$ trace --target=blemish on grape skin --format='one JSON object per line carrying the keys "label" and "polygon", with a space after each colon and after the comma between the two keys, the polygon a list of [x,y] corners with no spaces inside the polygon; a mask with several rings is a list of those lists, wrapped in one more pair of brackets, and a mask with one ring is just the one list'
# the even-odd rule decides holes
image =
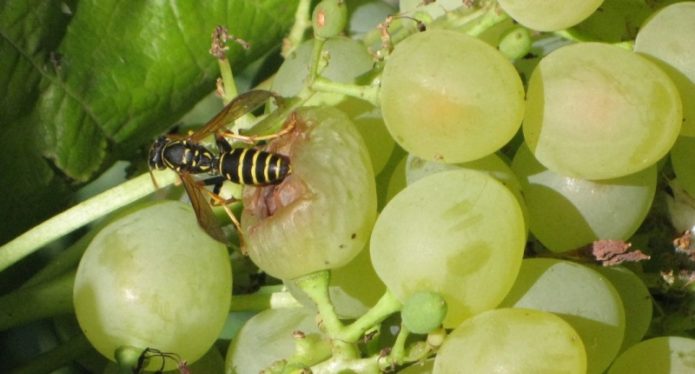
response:
{"label": "blemish on grape skin", "polygon": [[352,233],[350,238],[354,240],[356,237],[357,236],[356,233]]}

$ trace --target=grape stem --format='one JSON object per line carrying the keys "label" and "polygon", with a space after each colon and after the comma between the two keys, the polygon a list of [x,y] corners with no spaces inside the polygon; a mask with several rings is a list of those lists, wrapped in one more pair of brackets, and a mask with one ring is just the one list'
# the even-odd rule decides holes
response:
{"label": "grape stem", "polygon": [[302,277],[297,280],[297,284],[314,302],[318,309],[321,322],[320,325],[332,340],[349,343],[356,343],[361,336],[368,330],[381,322],[390,315],[400,310],[402,306],[400,302],[388,289],[375,305],[366,313],[351,324],[346,326],[339,320],[334,307],[330,299],[329,291],[330,272],[326,270],[310,274]]}
{"label": "grape stem", "polygon": [[283,41],[281,54],[283,58],[287,58],[301,43],[303,41],[305,32],[311,25],[310,12],[311,0],[299,0],[298,6],[294,15],[294,23],[287,37]]}
{"label": "grape stem", "polygon": [[[69,209],[45,221],[4,245],[0,247],[0,272],[18,261],[53,241],[89,223],[154,192],[155,187],[149,175],[146,173],[80,203]],[[162,171],[153,171],[159,186],[164,187],[173,183],[177,180],[176,174],[167,170]]]}
{"label": "grape stem", "polygon": [[259,290],[251,294],[233,295],[230,312],[259,311],[270,309],[292,308],[304,306],[294,298],[290,292],[282,290],[284,286],[280,285],[278,286],[264,286]]}
{"label": "grape stem", "polygon": [[[575,42],[586,42],[599,41],[594,38],[590,36],[586,35],[574,28],[556,31],[553,34],[564,39]],[[628,50],[632,51],[634,47],[634,41],[625,41],[623,42],[612,43],[614,46]]]}
{"label": "grape stem", "polygon": [[311,87],[314,91],[323,92],[335,93],[353,97],[368,101],[375,106],[379,106],[379,87],[375,85],[366,86],[332,81],[322,77],[316,77]]}
{"label": "grape stem", "polygon": [[32,321],[63,314],[68,314],[73,313],[73,305],[72,301],[73,287],[75,276],[75,271],[61,276],[51,281],[38,284],[33,286],[25,287],[0,297],[0,331],[4,331],[10,328],[22,325]]}

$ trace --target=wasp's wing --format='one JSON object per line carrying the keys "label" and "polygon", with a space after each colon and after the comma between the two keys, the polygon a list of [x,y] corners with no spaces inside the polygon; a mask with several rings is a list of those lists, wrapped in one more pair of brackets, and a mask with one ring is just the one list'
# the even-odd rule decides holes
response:
{"label": "wasp's wing", "polygon": [[268,90],[251,90],[240,95],[235,98],[228,104],[214,117],[199,130],[190,136],[191,141],[199,141],[208,136],[214,133],[231,122],[252,111],[259,107],[269,99],[274,98],[277,104],[281,106],[282,98],[278,95]]}
{"label": "wasp's wing", "polygon": [[227,245],[227,239],[218,222],[207,200],[206,196],[202,193],[201,188],[189,174],[181,173],[180,176],[182,183],[188,195],[200,226],[213,238]]}

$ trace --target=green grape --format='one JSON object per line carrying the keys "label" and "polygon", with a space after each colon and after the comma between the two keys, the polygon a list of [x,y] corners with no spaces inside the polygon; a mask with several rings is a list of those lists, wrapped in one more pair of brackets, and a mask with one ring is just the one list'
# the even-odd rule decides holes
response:
{"label": "green grape", "polygon": [[672,225],[677,231],[682,232],[695,228],[695,198],[693,197],[682,188],[678,179],[676,179],[669,182],[671,193],[666,195],[666,201],[670,220]]}
{"label": "green grape", "polygon": [[347,23],[347,7],[344,0],[323,0],[317,4],[312,13],[312,24],[315,37],[328,38],[337,36],[343,31]]}
{"label": "green grape", "polygon": [[538,31],[555,31],[565,29],[574,26],[590,16],[601,4],[604,0],[499,0],[498,2],[502,9],[512,17],[516,21],[525,26]]}
{"label": "green grape", "polygon": [[610,45],[598,43],[578,43],[559,48],[542,59],[535,69],[528,84],[527,105],[523,128],[525,140],[538,160],[549,169],[563,175],[592,180],[615,178],[637,172],[654,164],[668,152],[679,133],[682,119],[680,99],[676,88],[667,75],[653,63],[635,53]]}
{"label": "green grape", "polygon": [[575,329],[584,343],[586,350],[589,374],[602,373],[618,353],[622,343],[625,329],[625,313],[620,296],[608,280],[592,269],[572,262],[552,259],[524,259],[516,283],[500,306],[507,307],[526,308],[555,313],[561,317]]}
{"label": "green grape", "polygon": [[[373,69],[373,59],[363,44],[358,41],[343,37],[337,37],[327,40],[324,45],[323,50],[329,57],[328,64],[321,72],[322,76],[332,81],[343,83],[356,83],[357,78]],[[305,87],[309,72],[309,67],[314,40],[310,40],[301,44],[281,65],[273,79],[272,90],[285,97],[294,97]],[[320,92],[313,95],[306,105],[336,105],[347,98],[342,94],[326,93]]]}
{"label": "green grape", "polygon": [[452,163],[471,161],[495,152],[510,140],[519,128],[523,116],[524,106],[523,100],[524,90],[519,76],[511,63],[494,48],[484,42],[459,32],[443,30],[430,30],[410,36],[398,44],[386,63],[382,76],[381,107],[386,125],[394,139],[408,152],[423,159]]}
{"label": "green grape", "polygon": [[[348,115],[362,135],[369,151],[375,173],[381,171],[386,163],[395,145],[394,140],[389,135],[382,118],[380,110],[366,101],[336,93],[318,92],[311,97],[305,105],[310,106],[336,106]],[[365,74],[373,68],[373,62],[371,56],[363,45],[357,41],[342,37],[328,39],[324,46],[324,51],[330,56],[328,65],[321,72],[322,76],[333,81],[343,83],[355,83],[361,75]],[[300,45],[295,52],[284,61],[273,79],[272,90],[286,97],[296,96],[303,88],[308,77],[313,41],[308,41]]]}
{"label": "green grape", "polygon": [[466,320],[446,338],[435,359],[433,374],[483,373],[528,373],[539,374],[574,373],[581,374],[586,373],[587,357],[582,341],[575,330],[566,322],[554,314],[535,310],[507,308],[487,311]]}
{"label": "green grape", "polygon": [[554,252],[562,252],[579,248],[599,239],[625,240],[634,234],[647,215],[652,203],[656,189],[657,173],[654,165],[634,174],[608,180],[592,181],[564,176],[547,169],[536,160],[526,145],[522,145],[517,151],[512,164],[512,168],[521,182],[530,224],[530,230],[543,245]]}
{"label": "green grape", "polygon": [[[357,256],[345,266],[331,270],[329,293],[337,314],[343,318],[358,318],[364,314],[375,304],[385,291],[385,287],[375,272],[371,264],[370,250],[362,250]],[[296,286],[295,282],[289,280],[284,282],[291,294],[306,307],[315,310],[316,306],[310,298]]]}
{"label": "green grape", "polygon": [[[223,327],[230,305],[232,279],[229,260],[225,246],[208,236],[198,225],[190,205],[169,201],[152,205],[125,216],[107,226],[95,236],[81,259],[76,276],[73,295],[76,315],[81,328],[93,346],[103,355],[113,361],[117,347],[130,346],[140,349],[152,348],[177,354],[189,363],[194,363],[210,349]],[[167,363],[166,369],[175,369],[174,361]],[[159,363],[151,363],[150,369],[159,368]]]}
{"label": "green grape", "polygon": [[643,23],[652,13],[653,3],[642,0],[605,0],[600,7],[600,10],[593,13],[590,17],[572,28],[578,31],[581,35],[585,35],[591,40],[614,43],[622,42],[634,39],[639,29]]}
{"label": "green grape", "polygon": [[266,273],[279,279],[287,280],[321,270],[337,268],[345,265],[353,259],[365,245],[376,215],[376,188],[368,154],[362,138],[347,117],[337,109],[329,107],[299,109],[296,113],[299,134],[291,137],[286,144],[272,142],[271,147],[279,147],[291,158],[292,172],[281,185],[258,188],[251,187],[244,190],[244,208],[241,219],[246,251],[255,264]]}
{"label": "green grape", "polygon": [[525,56],[530,52],[532,41],[530,33],[527,29],[520,27],[516,27],[506,32],[500,40],[498,48],[507,58],[515,60],[515,59],[519,59]]}
{"label": "green grape", "polygon": [[381,212],[373,229],[371,240],[371,252],[374,269],[390,291],[403,302],[417,291],[428,291],[440,293],[448,305],[448,313],[444,323],[444,327],[453,327],[472,315],[494,307],[502,300],[514,282],[522,258],[525,241],[524,219],[517,201],[507,188],[487,174],[467,169],[438,172],[408,186],[394,197]]}
{"label": "green grape", "polygon": [[441,326],[447,312],[447,305],[442,296],[434,292],[422,291],[418,291],[408,297],[401,311],[401,316],[404,326],[411,332],[418,334],[426,334]]}
{"label": "green grape", "polygon": [[288,308],[284,309],[268,309],[259,313],[247,321],[234,339],[228,349],[225,361],[225,374],[257,374],[276,361],[290,357],[295,351],[295,339],[292,334],[298,330],[306,335],[319,332],[315,319],[315,311],[303,308]]}
{"label": "green grape", "polygon": [[350,16],[348,27],[349,34],[354,38],[361,38],[370,31],[374,29],[390,15],[397,12],[390,4],[380,0],[354,0],[346,3]]}
{"label": "green grape", "polygon": [[695,168],[692,166],[695,165],[695,137],[685,137],[681,136],[677,141],[671,151],[670,156],[675,175],[678,179],[680,186],[690,195],[695,197]]}
{"label": "green grape", "polygon": [[684,120],[681,135],[695,137],[695,36],[695,2],[690,1],[670,5],[662,9],[652,17],[640,30],[635,40],[635,51],[642,53],[654,58],[673,81],[678,88],[683,104],[683,114]]}
{"label": "green grape", "polygon": [[634,344],[642,340],[651,322],[652,316],[652,307],[653,301],[650,293],[643,281],[631,271],[623,267],[604,267],[597,266],[592,267],[607,278],[615,288],[619,294],[626,312],[625,317],[625,336],[620,351],[622,352]]}
{"label": "green grape", "polygon": [[392,169],[386,170],[386,173],[382,172],[383,173],[379,176],[384,183],[378,183],[379,193],[379,202],[383,201],[380,206],[381,210],[390,200],[406,187],[407,184],[406,179],[406,168],[407,158],[404,154],[404,156],[397,158],[394,163],[395,164]]}
{"label": "green grape", "polygon": [[639,343],[633,346],[618,357],[608,371],[608,374],[682,374],[695,372],[695,339],[673,336],[666,336],[649,339]]}
{"label": "green grape", "polygon": [[351,119],[362,136],[368,149],[374,173],[378,174],[384,169],[395,147],[395,142],[388,132],[379,109],[371,106],[366,110],[359,110],[364,107],[364,102],[358,104],[358,99],[348,99],[340,103],[337,107],[345,112]]}
{"label": "green grape", "polygon": [[481,171],[487,173],[505,185],[513,193],[522,209],[525,220],[528,224],[528,214],[521,191],[521,186],[516,176],[504,160],[498,155],[494,153],[480,159],[463,163],[455,164],[446,164],[433,161],[428,161],[408,154],[406,165],[406,176],[407,184],[411,184],[424,177],[431,174],[447,170],[453,170],[462,168]]}
{"label": "green grape", "polygon": [[[417,12],[424,12],[434,19],[445,15],[449,12],[457,11],[458,13],[465,6],[463,1],[459,0],[440,0],[436,1],[408,0],[399,0],[399,6],[400,14],[406,14],[410,16],[414,15]],[[471,13],[473,10],[471,7]]]}

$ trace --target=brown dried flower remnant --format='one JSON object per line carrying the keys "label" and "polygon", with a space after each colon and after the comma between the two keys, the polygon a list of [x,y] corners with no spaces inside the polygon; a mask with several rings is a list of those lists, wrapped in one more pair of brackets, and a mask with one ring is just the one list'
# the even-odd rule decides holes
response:
{"label": "brown dried flower remnant", "polygon": [[637,249],[630,251],[632,244],[621,240],[598,240],[593,242],[590,248],[591,255],[604,266],[615,266],[625,262],[636,262],[650,259],[650,256],[646,255],[641,250]]}
{"label": "brown dried flower remnant", "polygon": [[221,60],[226,58],[226,53],[229,48],[226,44],[227,41],[231,40],[235,42],[241,46],[245,49],[250,49],[250,44],[244,40],[233,35],[229,33],[227,29],[223,26],[217,25],[211,36],[212,41],[211,46],[209,53],[216,58]]}

